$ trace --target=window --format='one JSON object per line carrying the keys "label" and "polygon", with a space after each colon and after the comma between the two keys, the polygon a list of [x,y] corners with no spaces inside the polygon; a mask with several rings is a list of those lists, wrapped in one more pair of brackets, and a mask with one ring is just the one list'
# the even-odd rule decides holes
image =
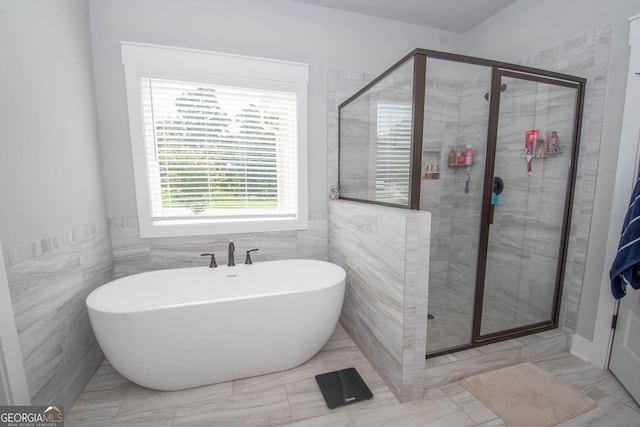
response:
{"label": "window", "polygon": [[412,105],[408,104],[384,102],[377,103],[376,156],[375,162],[376,182],[376,201],[408,205],[410,174],[410,162],[412,115]]}
{"label": "window", "polygon": [[308,78],[308,67],[303,64],[193,50],[129,43],[122,43],[122,55],[125,73],[140,232],[141,237],[153,237],[303,229],[307,227],[306,89]]}

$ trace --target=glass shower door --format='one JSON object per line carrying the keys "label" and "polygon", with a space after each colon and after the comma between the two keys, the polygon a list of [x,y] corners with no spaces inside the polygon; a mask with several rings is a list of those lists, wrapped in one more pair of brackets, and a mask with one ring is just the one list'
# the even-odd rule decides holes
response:
{"label": "glass shower door", "polygon": [[485,96],[490,90],[492,68],[488,66],[462,63],[428,57],[426,66],[427,72],[426,80],[422,153],[420,210],[431,211],[431,235],[429,281],[427,352],[431,354],[470,345],[472,340],[474,304],[483,189],[484,167],[487,149],[486,138],[488,127],[489,105]]}
{"label": "glass shower door", "polygon": [[494,84],[499,82],[499,90],[494,89],[491,95],[499,98],[491,106],[498,111],[492,171],[487,176],[491,183],[485,186],[485,220],[487,224],[485,271],[479,270],[478,278],[483,290],[479,298],[481,323],[476,322],[476,340],[489,339],[508,331],[513,333],[536,326],[545,327],[556,323],[559,283],[562,279],[562,262],[566,244],[565,238],[570,210],[568,202],[574,165],[574,136],[580,91],[575,83],[497,69]]}

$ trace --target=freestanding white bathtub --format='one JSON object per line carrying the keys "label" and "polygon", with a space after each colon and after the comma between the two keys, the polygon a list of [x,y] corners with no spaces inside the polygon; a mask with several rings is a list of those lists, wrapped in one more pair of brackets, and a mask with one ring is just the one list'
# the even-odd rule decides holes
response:
{"label": "freestanding white bathtub", "polygon": [[341,267],[324,261],[304,260],[263,261],[251,265],[181,268],[142,273],[112,281],[93,291],[86,299],[91,324],[99,344],[110,363],[121,375],[142,386],[159,390],[178,390],[290,369],[307,361],[325,345],[335,329],[341,309],[345,290],[345,272]]}

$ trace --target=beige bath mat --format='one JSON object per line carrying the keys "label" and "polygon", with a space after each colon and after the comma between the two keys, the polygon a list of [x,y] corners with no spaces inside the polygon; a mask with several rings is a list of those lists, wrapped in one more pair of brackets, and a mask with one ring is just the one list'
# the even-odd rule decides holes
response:
{"label": "beige bath mat", "polygon": [[582,414],[596,407],[597,403],[587,396],[574,390],[545,371],[528,362],[464,378],[461,382],[463,386],[511,427],[535,427],[552,426]]}

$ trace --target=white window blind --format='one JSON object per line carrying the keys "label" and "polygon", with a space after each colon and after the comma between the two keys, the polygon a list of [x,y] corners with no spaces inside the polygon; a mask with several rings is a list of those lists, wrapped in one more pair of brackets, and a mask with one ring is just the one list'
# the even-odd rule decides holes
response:
{"label": "white window blind", "polygon": [[406,204],[408,199],[410,175],[411,137],[412,111],[411,105],[378,101],[377,110],[376,166],[376,200],[389,203],[399,203]]}
{"label": "white window blind", "polygon": [[153,219],[170,218],[174,220],[193,218],[219,218],[286,216],[295,217],[297,205],[296,93],[142,77],[141,82],[145,129],[146,152],[148,165]]}
{"label": "white window blind", "polygon": [[308,224],[307,165],[307,98],[308,66],[304,64],[221,53],[136,43],[122,42],[121,47],[124,66],[140,237],[158,237],[307,229]]}

